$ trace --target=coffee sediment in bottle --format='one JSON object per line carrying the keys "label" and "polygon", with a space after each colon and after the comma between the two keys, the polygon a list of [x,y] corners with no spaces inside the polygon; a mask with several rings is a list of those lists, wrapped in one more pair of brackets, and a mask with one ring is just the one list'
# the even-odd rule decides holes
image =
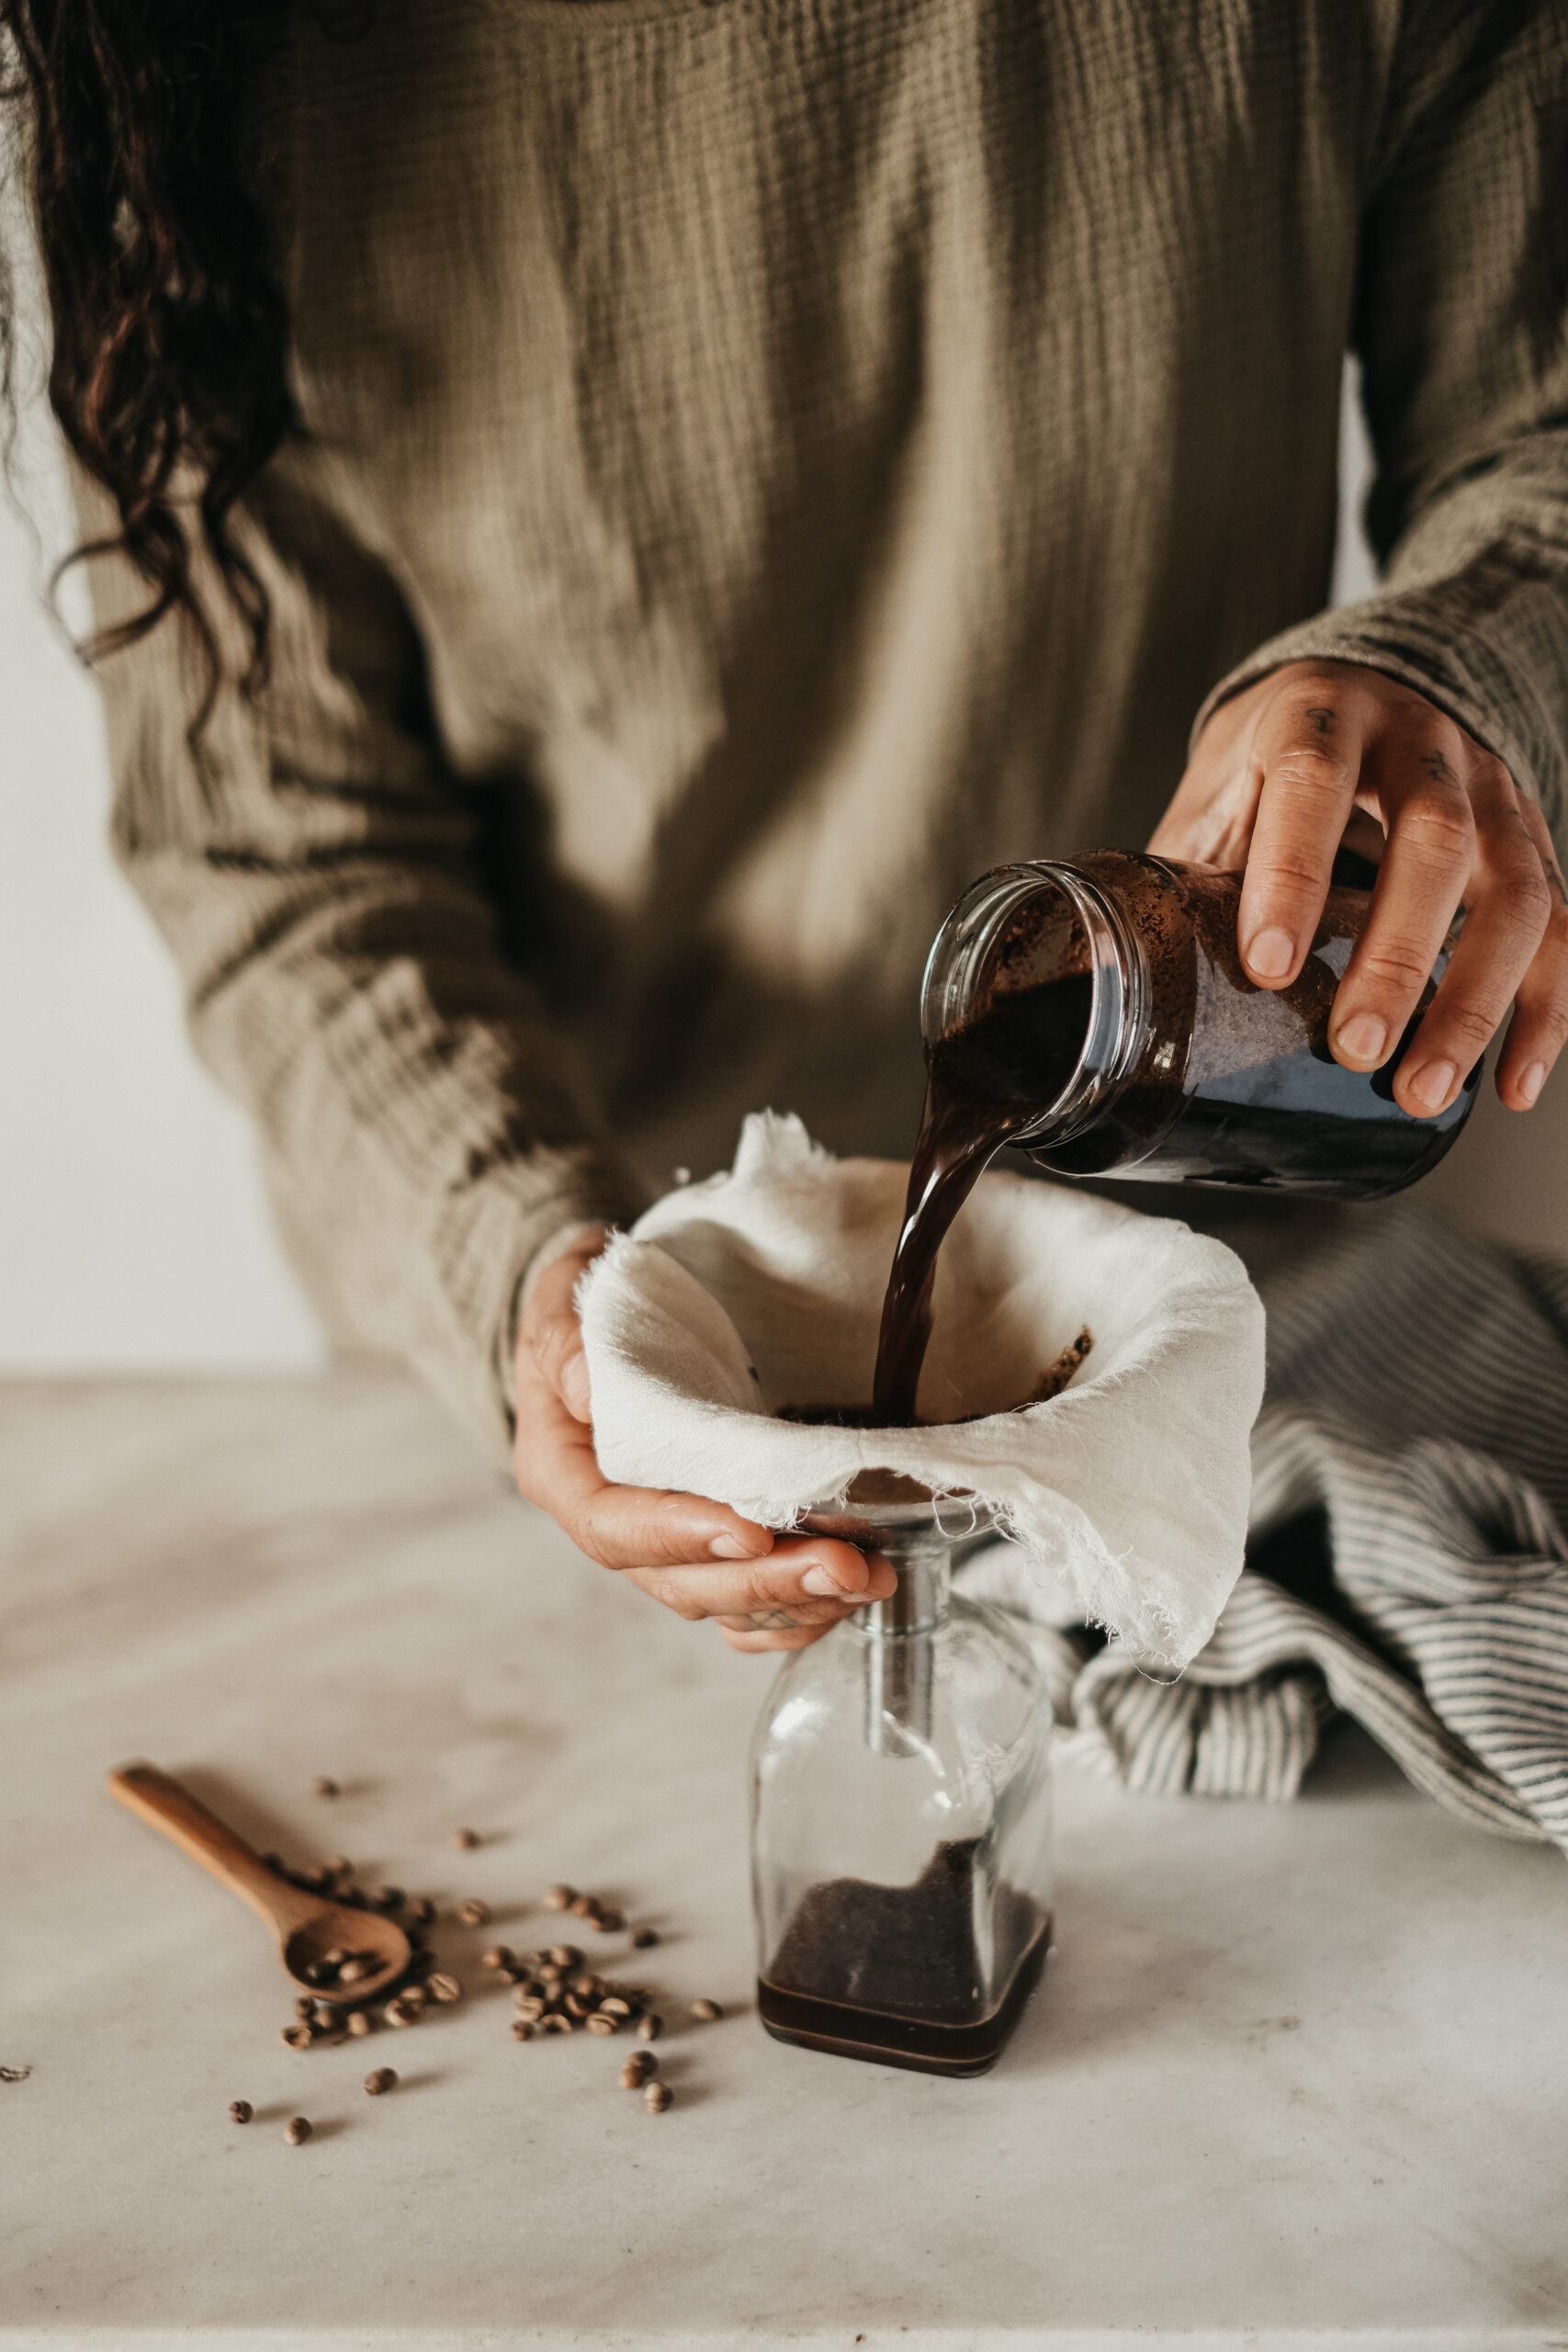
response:
{"label": "coffee sediment in bottle", "polygon": [[759,1984],[759,2014],[773,2036],[830,2052],[928,2071],[973,2075],[993,2064],[1040,1974],[1050,1921],[1038,1904],[1011,1885],[998,1886],[987,1906],[996,1945],[1011,1958],[994,2002],[981,2008],[984,1966],[976,1936],[979,1866],[976,1838],[942,1843],[916,1881],[897,1887],[847,1877],[820,1883],[804,1894]]}

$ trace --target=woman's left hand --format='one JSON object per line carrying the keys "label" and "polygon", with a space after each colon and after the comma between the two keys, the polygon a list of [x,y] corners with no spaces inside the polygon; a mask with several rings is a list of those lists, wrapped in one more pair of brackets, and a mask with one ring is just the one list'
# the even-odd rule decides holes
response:
{"label": "woman's left hand", "polygon": [[1370,918],[1336,995],[1330,1044],[1337,1061],[1358,1071],[1380,1068],[1399,1043],[1458,909],[1467,916],[1444,977],[1394,1079],[1395,1099],[1413,1116],[1446,1110],[1514,1001],[1515,1011],[1495,1075],[1498,1094],[1509,1109],[1530,1109],[1568,1035],[1568,897],[1544,819],[1500,762],[1421,695],[1378,672],[1348,662],[1290,662],[1221,705],[1212,716],[1150,847],[1156,854],[1245,873],[1238,942],[1249,977],[1268,989],[1287,986],[1300,971],[1323,909],[1334,857],[1343,842],[1382,860]]}

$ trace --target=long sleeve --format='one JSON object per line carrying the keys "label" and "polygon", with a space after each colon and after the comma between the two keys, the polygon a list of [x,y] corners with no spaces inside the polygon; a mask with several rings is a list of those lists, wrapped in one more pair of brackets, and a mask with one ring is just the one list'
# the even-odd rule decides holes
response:
{"label": "long sleeve", "polygon": [[1205,699],[1193,736],[1218,702],[1284,662],[1318,657],[1360,662],[1402,679],[1438,705],[1506,763],[1518,785],[1537,797],[1562,843],[1568,829],[1568,20],[1561,7],[1515,0],[1485,6],[1443,4],[1407,10],[1362,220],[1352,334],[1377,470],[1366,518],[1385,585],[1365,601],[1323,613],[1270,639]]}
{"label": "long sleeve", "polygon": [[[534,1253],[566,1224],[626,1216],[637,1197],[536,997],[503,957],[479,865],[485,797],[446,771],[429,713],[420,641],[391,581],[321,493],[325,460],[300,451],[274,461],[246,506],[245,546],[272,599],[274,651],[270,682],[254,705],[227,684],[194,750],[186,733],[203,683],[193,641],[177,617],[103,665],[119,859],[177,958],[197,1052],[257,1121],[270,1184],[284,1226],[336,1329],[405,1357],[491,1446],[507,1444],[503,1345],[514,1291]],[[115,562],[100,566],[99,618],[131,609],[141,593]]]}

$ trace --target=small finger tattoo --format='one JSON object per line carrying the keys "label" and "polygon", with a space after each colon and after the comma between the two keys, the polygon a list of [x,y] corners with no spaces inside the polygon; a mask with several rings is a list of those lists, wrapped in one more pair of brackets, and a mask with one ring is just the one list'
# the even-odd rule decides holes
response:
{"label": "small finger tattoo", "polygon": [[1438,782],[1454,782],[1458,780],[1454,770],[1444,753],[1439,750],[1435,749],[1421,755],[1418,764],[1426,775]]}
{"label": "small finger tattoo", "polygon": [[1327,706],[1308,707],[1304,714],[1318,734],[1326,736],[1334,733],[1337,722],[1337,714]]}

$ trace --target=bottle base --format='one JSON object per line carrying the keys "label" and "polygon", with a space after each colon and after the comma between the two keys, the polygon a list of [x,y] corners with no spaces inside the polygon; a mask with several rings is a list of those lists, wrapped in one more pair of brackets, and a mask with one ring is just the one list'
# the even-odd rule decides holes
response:
{"label": "bottle base", "polygon": [[758,2010],[765,2030],[775,2040],[830,2054],[957,2078],[978,2076],[995,2065],[1041,1975],[1051,1928],[1047,1918],[1023,1955],[1002,2001],[989,2017],[968,2025],[946,2025],[807,1996],[758,1978]]}

